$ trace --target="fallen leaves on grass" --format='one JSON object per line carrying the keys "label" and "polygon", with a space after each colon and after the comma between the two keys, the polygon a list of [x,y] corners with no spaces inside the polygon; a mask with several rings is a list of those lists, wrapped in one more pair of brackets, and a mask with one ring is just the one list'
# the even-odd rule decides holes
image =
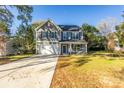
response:
{"label": "fallen leaves on grass", "polygon": [[72,55],[74,56],[64,57],[59,57],[58,63],[55,71],[51,85],[52,88],[113,88],[120,87],[118,88],[124,87],[124,60],[122,60],[123,58],[112,57],[108,57],[106,58],[100,55]]}

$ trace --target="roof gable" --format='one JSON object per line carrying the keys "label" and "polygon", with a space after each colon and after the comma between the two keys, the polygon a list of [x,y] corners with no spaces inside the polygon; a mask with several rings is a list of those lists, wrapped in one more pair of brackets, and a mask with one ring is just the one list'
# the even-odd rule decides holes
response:
{"label": "roof gable", "polygon": [[39,30],[41,28],[45,25],[47,25],[47,27],[49,27],[54,26],[57,30],[62,31],[62,29],[51,21],[52,20],[49,20],[45,21],[40,21],[36,23],[40,25],[36,28],[35,27],[35,31]]}

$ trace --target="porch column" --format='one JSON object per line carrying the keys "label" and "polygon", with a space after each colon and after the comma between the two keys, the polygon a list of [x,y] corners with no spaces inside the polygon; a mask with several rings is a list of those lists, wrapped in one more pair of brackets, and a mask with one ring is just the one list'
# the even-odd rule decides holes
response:
{"label": "porch column", "polygon": [[72,50],[71,43],[69,45],[69,54],[71,54]]}
{"label": "porch column", "polygon": [[87,54],[87,44],[85,44],[86,52]]}
{"label": "porch column", "polygon": [[59,47],[58,46],[59,51],[59,55],[61,55],[61,45],[62,44],[58,43]]}

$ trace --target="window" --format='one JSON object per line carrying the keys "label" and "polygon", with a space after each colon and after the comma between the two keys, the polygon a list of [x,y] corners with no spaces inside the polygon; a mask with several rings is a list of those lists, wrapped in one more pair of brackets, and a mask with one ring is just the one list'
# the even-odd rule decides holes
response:
{"label": "window", "polygon": [[79,40],[79,32],[63,32],[62,35],[62,40]]}
{"label": "window", "polygon": [[51,38],[55,38],[55,32],[51,32]]}
{"label": "window", "polygon": [[79,39],[79,32],[76,32],[75,35],[76,39]]}
{"label": "window", "polygon": [[72,40],[79,40],[79,32],[72,32]]}
{"label": "window", "polygon": [[37,35],[37,40],[41,40],[41,32],[38,32]]}
{"label": "window", "polygon": [[75,32],[72,32],[72,40],[75,40]]}
{"label": "window", "polygon": [[73,33],[69,32],[68,33],[68,40],[71,40],[71,34]]}
{"label": "window", "polygon": [[47,32],[42,32],[42,38],[47,38]]}
{"label": "window", "polygon": [[67,32],[63,32],[63,40],[67,40]]}
{"label": "window", "polygon": [[49,32],[49,36],[48,34],[49,38],[57,38],[57,35],[56,34],[58,33],[54,32]]}

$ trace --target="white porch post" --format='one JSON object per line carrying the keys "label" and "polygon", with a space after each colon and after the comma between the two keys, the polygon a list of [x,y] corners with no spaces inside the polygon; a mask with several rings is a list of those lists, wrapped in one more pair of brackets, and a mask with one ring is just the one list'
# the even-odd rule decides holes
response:
{"label": "white porch post", "polygon": [[61,54],[61,45],[62,44],[58,43],[59,47],[58,45],[59,53],[60,56]]}
{"label": "white porch post", "polygon": [[75,47],[76,49],[76,54],[77,52],[77,43]]}
{"label": "white porch post", "polygon": [[87,54],[87,44],[85,44],[86,52]]}
{"label": "white porch post", "polygon": [[71,42],[69,45],[69,54],[71,54],[72,50],[71,46]]}

